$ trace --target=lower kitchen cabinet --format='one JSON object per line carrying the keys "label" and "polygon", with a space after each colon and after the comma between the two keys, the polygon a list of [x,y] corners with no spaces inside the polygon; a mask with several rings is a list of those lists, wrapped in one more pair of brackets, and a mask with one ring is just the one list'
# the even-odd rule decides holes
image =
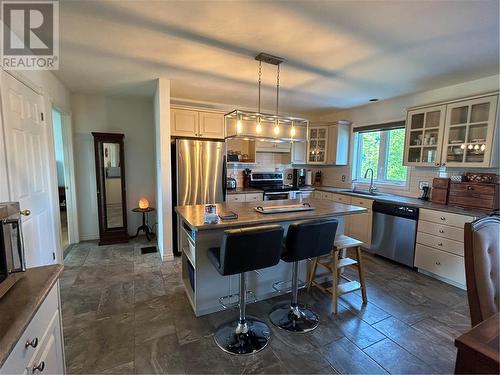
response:
{"label": "lower kitchen cabinet", "polygon": [[62,330],[61,313],[59,291],[59,282],[56,282],[23,333],[12,351],[0,370],[0,374],[34,374],[38,373],[57,374],[65,374],[64,352]]}
{"label": "lower kitchen cabinet", "polygon": [[423,272],[456,286],[465,289],[464,239],[464,227],[465,223],[473,221],[474,217],[446,212],[424,209],[420,209],[415,254],[415,265],[419,270],[419,272]]}

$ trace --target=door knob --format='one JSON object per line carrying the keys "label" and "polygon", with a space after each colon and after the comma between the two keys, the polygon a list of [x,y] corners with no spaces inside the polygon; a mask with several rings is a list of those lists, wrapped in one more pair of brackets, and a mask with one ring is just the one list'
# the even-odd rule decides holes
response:
{"label": "door knob", "polygon": [[21,210],[20,213],[21,215],[25,216],[29,216],[31,213],[32,212],[28,209],[23,209],[25,210]]}

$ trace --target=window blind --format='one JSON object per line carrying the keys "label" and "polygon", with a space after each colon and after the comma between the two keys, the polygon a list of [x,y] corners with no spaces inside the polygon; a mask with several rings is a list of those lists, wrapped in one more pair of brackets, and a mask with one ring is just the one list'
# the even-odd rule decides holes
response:
{"label": "window blind", "polygon": [[406,121],[402,120],[401,121],[397,121],[377,124],[368,125],[366,126],[354,127],[353,130],[354,133],[363,133],[377,131],[383,131],[397,129],[405,128],[405,122]]}

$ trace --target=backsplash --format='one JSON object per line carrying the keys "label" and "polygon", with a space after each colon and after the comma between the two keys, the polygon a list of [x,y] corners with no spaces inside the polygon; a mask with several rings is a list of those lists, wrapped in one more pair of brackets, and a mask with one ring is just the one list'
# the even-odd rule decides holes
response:
{"label": "backsplash", "polygon": [[243,171],[247,168],[252,170],[252,172],[271,172],[275,171],[284,172],[284,176],[286,183],[292,183],[291,179],[287,181],[288,174],[292,174],[292,166],[290,162],[290,153],[280,153],[258,152],[256,154],[256,164],[248,166],[246,165],[229,165],[227,176],[237,179],[237,187],[243,187]]}

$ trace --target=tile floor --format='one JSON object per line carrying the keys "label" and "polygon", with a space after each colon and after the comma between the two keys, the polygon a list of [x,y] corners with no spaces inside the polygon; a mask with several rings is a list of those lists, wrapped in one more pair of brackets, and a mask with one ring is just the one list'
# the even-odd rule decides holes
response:
{"label": "tile floor", "polygon": [[[311,293],[301,292],[300,299],[313,307],[320,315],[321,323],[317,330],[309,334],[295,335],[272,328],[272,341],[267,349],[256,355],[244,357],[231,356],[220,351],[214,344],[212,335],[216,326],[227,319],[236,317],[236,310],[221,312],[195,319],[181,284],[179,259],[161,263],[158,254],[141,255],[140,248],[146,244],[136,241],[128,244],[99,247],[95,242],[84,242],[74,246],[65,258],[65,268],[61,280],[61,287],[67,371],[73,373],[361,373],[453,373],[455,357],[454,338],[469,328],[468,310],[465,292],[377,257],[365,255],[364,262],[368,288],[369,305],[362,307],[360,295],[355,293],[342,297],[338,316],[330,317],[330,299],[315,289]],[[272,304],[289,298],[285,296],[249,305],[248,313],[265,320]]]}

